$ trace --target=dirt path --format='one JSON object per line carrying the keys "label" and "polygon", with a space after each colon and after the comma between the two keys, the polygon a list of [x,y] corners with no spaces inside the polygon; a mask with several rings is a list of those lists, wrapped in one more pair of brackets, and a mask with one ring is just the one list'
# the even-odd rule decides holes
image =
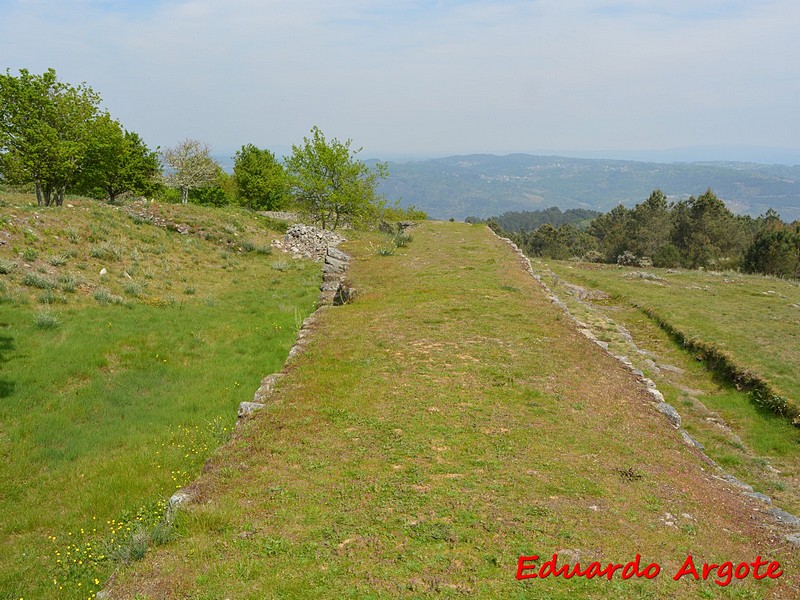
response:
{"label": "dirt path", "polygon": [[[354,257],[349,276],[360,291],[356,303],[324,311],[308,346],[276,388],[270,406],[242,427],[233,443],[218,453],[195,490],[196,500],[177,517],[181,539],[150,552],[144,560],[121,571],[111,589],[111,597],[171,598],[512,597],[710,597],[733,592],[745,597],[797,597],[800,593],[800,559],[761,503],[717,478],[699,453],[685,443],[636,376],[582,334],[520,265],[519,258],[485,228],[458,224],[428,223],[414,231],[412,244],[390,256],[377,256],[374,238],[354,239],[345,248]],[[654,578],[594,577],[516,579],[520,556],[553,557],[561,563],[624,564],[641,555],[641,566],[658,563],[661,572]],[[704,562],[780,561],[783,574],[776,579],[733,579],[724,589],[712,579],[696,581],[690,576],[672,580],[690,554],[701,570]]]}

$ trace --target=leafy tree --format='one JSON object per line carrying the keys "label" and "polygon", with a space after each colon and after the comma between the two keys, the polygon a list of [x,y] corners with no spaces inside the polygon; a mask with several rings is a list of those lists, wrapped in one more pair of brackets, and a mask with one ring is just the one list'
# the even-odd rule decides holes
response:
{"label": "leafy tree", "polygon": [[597,240],[598,249],[606,262],[615,263],[618,256],[627,249],[627,231],[630,212],[627,208],[620,204],[610,211],[594,219],[589,226],[588,233]]}
{"label": "leafy tree", "polygon": [[234,178],[238,197],[249,208],[255,210],[275,210],[281,207],[284,202],[287,192],[288,183],[285,170],[271,151],[249,144],[242,147],[235,155]]}
{"label": "leafy tree", "polygon": [[8,71],[0,76],[0,171],[6,181],[15,184],[34,183],[38,205],[62,204],[67,187],[76,181],[89,144],[88,125],[96,115],[100,98],[92,89],[84,84],[74,87],[59,81],[54,70],[50,69],[40,75],[32,74],[26,69],[21,69],[17,78]]}
{"label": "leafy tree", "polygon": [[179,189],[181,193],[181,204],[188,204],[189,190],[205,187],[214,182],[217,177],[220,167],[210,155],[210,147],[206,144],[197,140],[187,139],[174,147],[165,149],[161,155],[169,170],[165,178],[168,185]]}
{"label": "leafy tree", "polygon": [[95,197],[106,197],[109,202],[114,202],[119,195],[131,192],[146,194],[154,189],[156,177],[161,171],[157,153],[150,150],[136,133],[124,130],[120,123],[107,115],[101,115],[92,121],[88,127],[89,141],[80,182],[81,190]]}
{"label": "leafy tree", "polygon": [[235,186],[233,183],[233,178],[220,167],[218,167],[216,176],[212,182],[205,186],[193,189],[189,193],[189,202],[197,204],[221,207],[230,204],[234,198],[235,194]]}
{"label": "leafy tree", "polygon": [[692,268],[703,267],[717,264],[723,259],[733,266],[738,262],[747,246],[746,232],[741,223],[717,196],[710,189],[697,198],[691,197],[686,201],[679,202],[674,208],[673,232],[672,237],[673,242],[679,249],[684,257],[684,263]]}
{"label": "leafy tree", "polygon": [[670,242],[671,224],[671,214],[667,199],[664,193],[657,188],[645,202],[638,204],[631,210],[625,226],[626,249],[640,257],[646,256],[653,257],[659,254],[659,250]]}
{"label": "leafy tree", "polygon": [[292,155],[285,161],[291,189],[299,207],[324,228],[336,229],[344,218],[352,223],[376,216],[385,202],[376,192],[377,181],[388,176],[386,164],[378,163],[375,172],[354,157],[361,149],[351,150],[351,140],[341,142],[335,138],[328,142],[319,128],[313,126],[310,137],[305,137],[302,145],[293,147]]}
{"label": "leafy tree", "polygon": [[758,272],[783,277],[800,278],[800,230],[790,232],[789,228],[782,230],[766,231],[758,236],[746,252],[744,264],[744,270],[748,272]]}

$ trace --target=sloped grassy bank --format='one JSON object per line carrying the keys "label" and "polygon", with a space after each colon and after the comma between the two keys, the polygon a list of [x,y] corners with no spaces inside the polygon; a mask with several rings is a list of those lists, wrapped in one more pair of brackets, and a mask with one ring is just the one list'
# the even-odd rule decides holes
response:
{"label": "sloped grassy bank", "polygon": [[164,500],[198,474],[207,456],[230,435],[239,401],[251,399],[261,377],[281,367],[303,317],[314,308],[321,276],[319,264],[268,255],[269,241],[279,235],[250,212],[189,207],[174,218],[202,223],[207,237],[188,236],[129,217],[124,209],[71,198],[61,210],[32,208],[25,197],[16,197],[0,208],[4,225],[0,257],[8,272],[0,274],[0,553],[0,598],[91,598],[119,562],[139,558],[148,545],[167,542],[173,533],[163,526]]}
{"label": "sloped grassy bank", "polygon": [[797,376],[797,366],[800,362],[800,284],[795,281],[732,272],[722,273],[652,269],[648,272],[600,265],[563,263],[554,261],[549,265],[557,274],[568,280],[604,290],[639,308],[679,343],[705,363],[709,369],[742,389],[749,391],[754,402],[800,426],[800,380]]}
{"label": "sloped grassy bank", "polygon": [[[730,585],[741,598],[797,595],[799,559],[758,502],[747,499],[705,470],[699,455],[685,444],[649,402],[643,388],[617,362],[577,332],[518,263],[508,247],[484,228],[458,224],[426,223],[413,231],[413,242],[388,256],[378,256],[375,239],[365,235],[344,246],[354,256],[349,276],[360,292],[355,303],[322,312],[306,351],[297,357],[271,397],[271,404],[240,429],[233,441],[218,452],[194,488],[195,501],[177,514],[178,538],[121,571],[109,587],[110,597],[274,598],[411,597],[709,597],[722,589],[712,581],[672,580],[689,553],[701,562],[750,562],[758,555],[780,561],[786,575],[774,580],[735,580]],[[564,561],[627,563],[640,554],[644,563],[659,563],[662,573],[654,579],[515,579],[520,555],[551,556],[555,552]]]}

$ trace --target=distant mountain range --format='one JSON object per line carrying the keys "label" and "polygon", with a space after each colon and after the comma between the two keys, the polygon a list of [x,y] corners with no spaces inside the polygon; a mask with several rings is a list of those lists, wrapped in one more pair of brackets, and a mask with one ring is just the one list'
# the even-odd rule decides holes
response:
{"label": "distant mountain range", "polygon": [[607,211],[619,203],[631,206],[646,199],[654,189],[660,189],[673,200],[701,194],[710,187],[735,213],[757,216],[772,207],[787,221],[800,219],[800,166],[773,165],[739,162],[679,162],[665,163],[513,154],[504,156],[488,155],[470,155],[406,162],[389,162],[390,177],[381,183],[379,191],[391,200],[400,198],[403,206],[412,204],[426,211],[431,218],[461,220],[469,216],[484,218],[510,211],[535,210],[556,206],[562,209],[579,208]]}

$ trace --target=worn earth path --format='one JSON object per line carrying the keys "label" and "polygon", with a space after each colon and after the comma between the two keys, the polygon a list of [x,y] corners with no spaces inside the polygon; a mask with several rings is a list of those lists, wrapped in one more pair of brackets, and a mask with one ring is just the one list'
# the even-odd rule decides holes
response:
{"label": "worn earth path", "polygon": [[[800,557],[761,503],[715,477],[695,448],[687,446],[634,375],[579,332],[522,266],[507,244],[482,227],[448,223],[426,223],[413,230],[413,241],[390,256],[378,256],[373,237],[354,238],[343,247],[353,256],[349,277],[360,292],[354,303],[325,310],[318,317],[305,352],[294,357],[264,409],[239,427],[234,440],[216,454],[192,490],[194,501],[180,510],[176,521],[181,537],[119,572],[108,588],[108,597],[124,598],[561,597],[800,597]],[[641,566],[658,563],[661,572],[654,578],[555,578],[516,580],[519,556],[537,555],[548,560],[556,552],[560,563],[627,563],[640,554]],[[716,570],[707,581],[673,577],[690,554],[701,572],[703,563],[779,561],[783,574],[776,579],[747,577],[720,587]]]}

